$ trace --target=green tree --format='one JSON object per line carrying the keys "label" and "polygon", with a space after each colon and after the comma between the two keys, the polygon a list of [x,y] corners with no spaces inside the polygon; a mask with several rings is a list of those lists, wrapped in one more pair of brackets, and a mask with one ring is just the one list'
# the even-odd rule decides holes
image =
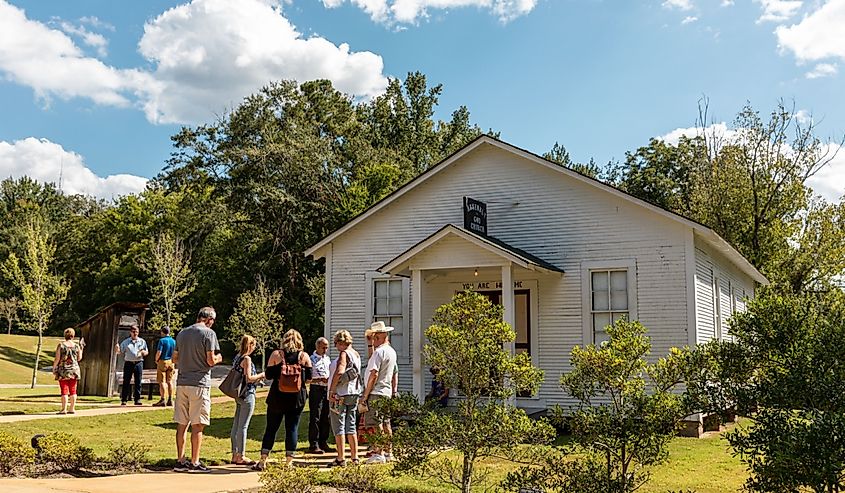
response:
{"label": "green tree", "polygon": [[[502,308],[480,294],[465,291],[456,295],[451,302],[438,308],[433,318],[433,325],[426,330],[427,343],[423,351],[429,365],[440,369],[439,377],[445,386],[463,396],[455,413],[419,412],[414,426],[401,428],[394,433],[394,451],[398,459],[394,470],[413,473],[433,478],[464,493],[484,482],[489,472],[478,467],[478,461],[486,457],[511,458],[521,444],[546,443],[555,435],[548,422],[531,420],[523,411],[506,402],[517,392],[536,393],[543,378],[542,371],[532,366],[530,356],[524,353],[513,355],[503,349],[503,345],[515,341],[515,332],[502,318]],[[451,448],[458,456],[443,452]]]}
{"label": "green tree", "polygon": [[42,348],[44,331],[48,326],[54,310],[64,299],[68,291],[68,286],[61,275],[54,273],[54,259],[56,248],[50,237],[43,220],[39,214],[33,212],[26,220],[21,232],[22,250],[20,260],[15,252],[10,253],[3,267],[3,271],[20,293],[22,310],[27,316],[24,327],[37,332],[38,339],[31,383],[31,388],[35,388],[39,361]]}
{"label": "green tree", "polygon": [[260,368],[264,369],[266,349],[272,344],[281,342],[283,331],[283,317],[277,310],[282,297],[281,291],[268,287],[264,279],[258,276],[255,288],[238,295],[237,304],[232,315],[227,322],[232,342],[238,345],[243,335],[250,335],[256,339],[256,350],[261,353],[261,359]]}
{"label": "green tree", "polygon": [[149,327],[153,329],[160,329],[164,327],[174,328],[176,324],[181,324],[184,319],[184,312],[178,312],[178,308],[183,299],[192,292],[196,284],[195,280],[192,276],[190,261],[191,256],[183,241],[168,232],[164,232],[157,237],[150,251],[150,257],[141,261],[142,268],[154,278],[152,303],[156,308],[154,316],[149,320]]}
{"label": "green tree", "polygon": [[[672,349],[669,355],[652,364],[647,362],[652,346],[641,323],[621,320],[606,328],[611,340],[599,345],[576,346],[571,353],[572,371],[560,377],[560,386],[579,401],[579,406],[569,419],[575,446],[545,457],[539,466],[530,466],[510,475],[506,484],[511,488],[518,486],[557,488],[549,491],[599,491],[625,493],[635,491],[649,480],[648,467],[667,461],[667,446],[678,430],[682,420],[691,413],[690,402],[678,389],[687,374],[690,356],[687,350]],[[562,410],[558,410],[559,419],[564,418]]]}
{"label": "green tree", "polygon": [[543,158],[556,163],[564,167],[569,168],[581,174],[604,181],[608,179],[608,176],[603,169],[598,166],[592,158],[587,164],[579,163],[571,160],[570,154],[565,147],[556,141],[551,150],[542,155]]}
{"label": "green tree", "polygon": [[754,426],[738,427],[727,435],[728,441],[751,473],[745,487],[750,491],[811,491],[822,493],[845,491],[845,442],[841,433],[845,426],[845,346],[841,343],[845,337],[845,293],[837,288],[826,292],[808,292],[801,294],[781,294],[769,289],[751,303],[746,312],[735,315],[730,327],[734,340],[714,342],[698,350],[707,358],[699,368],[698,378],[690,381],[689,392],[704,408],[714,412],[733,413],[753,419]]}
{"label": "green tree", "polygon": [[20,302],[16,297],[12,296],[12,297],[0,300],[0,318],[4,318],[7,322],[7,335],[11,335],[13,323],[19,319]]}

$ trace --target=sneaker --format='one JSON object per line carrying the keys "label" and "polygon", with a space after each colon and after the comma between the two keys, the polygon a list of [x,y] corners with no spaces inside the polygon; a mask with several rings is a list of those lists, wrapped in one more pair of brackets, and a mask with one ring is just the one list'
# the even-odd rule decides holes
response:
{"label": "sneaker", "polygon": [[140,401],[135,401],[134,404],[136,406],[141,406],[144,404]]}
{"label": "sneaker", "polygon": [[208,473],[212,471],[201,462],[200,462],[196,464],[189,463],[188,468],[189,466],[189,471],[187,472],[194,473]]}
{"label": "sneaker", "polygon": [[159,400],[159,401],[153,404],[152,406],[155,407],[164,407],[165,405],[165,401],[163,400]]}
{"label": "sneaker", "polygon": [[319,449],[326,453],[334,453],[335,449],[331,447],[326,443],[319,445]]}
{"label": "sneaker", "polygon": [[392,454],[390,453],[385,453],[384,456],[386,462],[392,462],[393,460]]}
{"label": "sneaker", "polygon": [[384,455],[379,454],[375,454],[368,459],[366,460],[366,464],[382,464],[386,463],[386,459]]}
{"label": "sneaker", "polygon": [[316,446],[312,446],[307,449],[307,453],[314,455],[323,455],[325,452],[321,448]]}
{"label": "sneaker", "polygon": [[120,403],[121,406],[126,406],[127,404],[127,402],[125,401],[121,401],[121,405]]}
{"label": "sneaker", "polygon": [[177,461],[177,462],[173,469],[174,472],[188,472],[190,469],[189,465],[187,461]]}

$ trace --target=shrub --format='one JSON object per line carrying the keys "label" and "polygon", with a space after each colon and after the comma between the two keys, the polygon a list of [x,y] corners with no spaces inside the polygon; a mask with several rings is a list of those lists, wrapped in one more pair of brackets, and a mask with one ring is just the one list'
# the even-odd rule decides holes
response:
{"label": "shrub", "polygon": [[93,450],[89,448],[81,446],[78,438],[67,433],[55,432],[38,439],[38,445],[41,451],[40,462],[44,465],[55,470],[64,471],[76,471],[91,466],[94,460]]}
{"label": "shrub", "polygon": [[334,477],[331,482],[332,486],[350,493],[376,493],[382,490],[380,486],[384,476],[384,472],[381,467],[373,466],[367,466],[365,467],[356,465],[338,469]]}
{"label": "shrub", "polygon": [[122,443],[111,447],[108,455],[104,460],[103,465],[113,470],[128,471],[136,471],[141,469],[148,464],[148,454],[150,446],[141,442],[131,442],[127,443]]}
{"label": "shrub", "polygon": [[271,465],[264,471],[259,474],[259,480],[262,484],[261,493],[288,493],[292,492],[305,493],[317,493],[321,490],[316,484],[316,470],[312,468],[294,468],[277,465]]}
{"label": "shrub", "polygon": [[17,437],[5,432],[0,431],[0,475],[6,476],[15,474],[25,471],[34,464],[35,458],[35,452],[29,443]]}

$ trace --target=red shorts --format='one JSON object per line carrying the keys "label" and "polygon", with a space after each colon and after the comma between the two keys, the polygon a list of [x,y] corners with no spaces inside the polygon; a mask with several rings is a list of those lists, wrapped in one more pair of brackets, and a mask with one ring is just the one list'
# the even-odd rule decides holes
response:
{"label": "red shorts", "polygon": [[77,385],[78,379],[60,379],[59,382],[61,393],[61,395],[77,395]]}

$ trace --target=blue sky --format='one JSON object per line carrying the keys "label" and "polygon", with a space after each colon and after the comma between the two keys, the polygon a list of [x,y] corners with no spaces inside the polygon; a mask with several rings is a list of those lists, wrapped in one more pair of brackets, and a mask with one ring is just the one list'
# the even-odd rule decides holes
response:
{"label": "blue sky", "polygon": [[[500,131],[504,140],[540,154],[557,142],[564,144],[576,160],[615,161],[653,137],[677,135],[695,124],[699,98],[708,96],[712,122],[730,122],[746,101],[767,114],[781,97],[817,123],[820,137],[841,137],[845,130],[845,79],[839,69],[845,57],[845,0],[284,0],[104,1],[0,0],[0,176],[30,175],[47,182],[62,179],[64,189],[106,197],[136,191],[162,168],[171,150],[169,137],[181,126],[211,121],[272,79],[330,77],[338,87],[364,99],[380,93],[387,77],[403,77],[409,71],[423,71],[432,83],[444,84],[440,117],[465,104],[479,125]],[[833,201],[845,193],[845,149],[814,183],[817,191]]]}

